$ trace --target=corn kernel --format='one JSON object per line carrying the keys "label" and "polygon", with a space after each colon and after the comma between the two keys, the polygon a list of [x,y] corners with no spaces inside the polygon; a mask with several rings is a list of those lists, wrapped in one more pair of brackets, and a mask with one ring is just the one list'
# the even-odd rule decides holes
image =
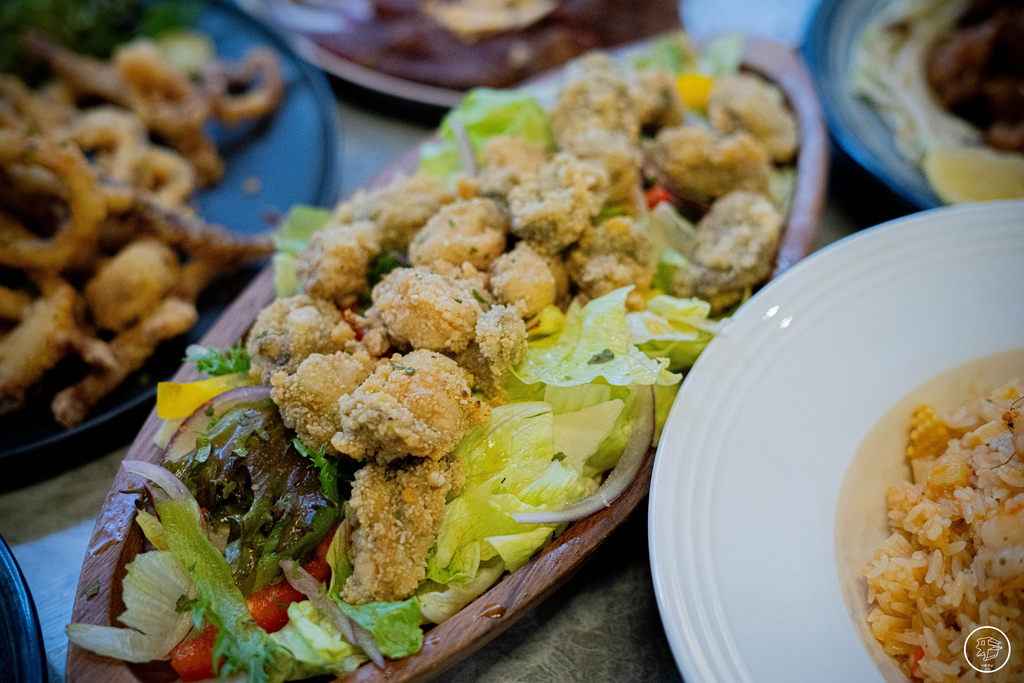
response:
{"label": "corn kernel", "polygon": [[945,451],[949,440],[960,437],[960,432],[950,427],[940,418],[936,414],[932,406],[928,405],[920,405],[912,412],[910,435],[906,451],[906,458],[911,459],[922,457],[936,457],[942,455]]}

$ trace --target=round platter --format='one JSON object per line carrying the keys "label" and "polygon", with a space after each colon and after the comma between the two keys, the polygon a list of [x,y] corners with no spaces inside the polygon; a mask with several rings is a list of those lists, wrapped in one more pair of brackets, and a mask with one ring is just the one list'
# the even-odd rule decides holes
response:
{"label": "round platter", "polygon": [[47,668],[40,625],[28,587],[17,563],[6,542],[0,537],[0,680],[27,683],[47,683]]}
{"label": "round platter", "polygon": [[[839,493],[859,445],[894,405],[924,383],[964,364],[1024,348],[1024,299],[1017,295],[1024,256],[1023,200],[937,209],[883,224],[826,247],[768,284],[739,310],[726,329],[713,340],[688,376],[673,407],[656,457],[649,511],[651,561],[658,604],[674,656],[686,681],[883,681],[883,675],[843,597],[860,574],[841,570],[836,536]],[[869,511],[884,529],[884,486],[879,486]],[[1024,377],[1024,363],[1017,362],[1017,377]]]}
{"label": "round platter", "polygon": [[857,164],[879,181],[897,198],[914,209],[941,207],[942,203],[934,193],[920,168],[903,157],[897,148],[893,131],[872,106],[854,94],[850,86],[851,66],[856,42],[861,31],[870,19],[891,0],[822,0],[807,26],[802,51],[818,93],[828,129],[839,147]]}
{"label": "round platter", "polygon": [[[335,201],[340,183],[340,118],[326,77],[299,57],[278,35],[236,8],[219,0],[206,0],[196,28],[212,38],[219,56],[237,60],[253,45],[272,46],[280,57],[286,91],[278,110],[265,121],[232,129],[217,126],[210,130],[225,161],[225,174],[217,186],[198,192],[195,198],[198,214],[206,220],[238,233],[261,233],[273,228],[268,219],[284,214],[292,204],[328,206]],[[155,393],[157,382],[171,376],[180,364],[186,345],[197,342],[257,271],[249,268],[210,290],[197,301],[201,320],[186,335],[163,344],[146,364],[92,410],[85,422],[65,430],[52,419],[49,396],[61,386],[45,386],[28,408],[0,417],[0,491],[26,482],[41,472],[26,461],[26,455],[53,458],[52,463],[71,465],[92,454],[107,452],[126,443],[137,430]],[[259,193],[249,194],[244,189],[252,177],[258,181]]]}

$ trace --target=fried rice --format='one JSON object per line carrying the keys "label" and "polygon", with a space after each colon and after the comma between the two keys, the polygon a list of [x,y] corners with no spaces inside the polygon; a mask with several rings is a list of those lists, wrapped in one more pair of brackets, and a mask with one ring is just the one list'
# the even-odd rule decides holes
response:
{"label": "fried rice", "polygon": [[[1021,413],[1024,384],[1015,380],[994,390],[988,397],[971,400],[954,410],[939,414],[932,406],[922,405],[913,411],[907,456],[913,479],[886,490],[891,534],[876,550],[873,559],[864,569],[871,609],[867,621],[872,635],[910,678],[929,682],[980,681],[991,683],[1019,680],[1024,676],[1024,486],[1024,423]],[[970,665],[965,654],[965,640],[980,626],[997,627],[1010,640],[1009,659],[998,671],[981,673]]]}

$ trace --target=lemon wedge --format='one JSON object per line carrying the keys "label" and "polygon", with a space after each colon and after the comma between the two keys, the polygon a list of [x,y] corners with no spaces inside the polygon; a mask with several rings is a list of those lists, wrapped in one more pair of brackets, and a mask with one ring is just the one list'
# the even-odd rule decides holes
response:
{"label": "lemon wedge", "polygon": [[938,147],[929,150],[924,159],[923,170],[932,188],[943,202],[950,204],[1003,199],[1024,198],[1024,155],[983,148],[960,148]]}
{"label": "lemon wedge", "polygon": [[190,416],[197,408],[216,396],[227,391],[253,382],[247,373],[242,372],[228,375],[212,377],[208,379],[189,383],[159,382],[157,389],[157,410],[158,416],[165,419],[182,418]]}

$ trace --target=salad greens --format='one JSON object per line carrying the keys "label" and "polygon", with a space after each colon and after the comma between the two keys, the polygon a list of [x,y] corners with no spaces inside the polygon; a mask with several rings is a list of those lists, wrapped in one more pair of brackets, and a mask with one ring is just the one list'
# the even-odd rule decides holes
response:
{"label": "salad greens", "polygon": [[544,145],[550,152],[555,149],[554,135],[547,114],[536,99],[520,92],[485,88],[477,88],[470,91],[459,106],[449,112],[443,120],[439,130],[440,141],[422,146],[419,170],[446,179],[459,170],[464,170],[457,145],[455,127],[461,126],[478,154],[488,139],[500,135],[520,137]]}
{"label": "salad greens", "polygon": [[276,252],[272,259],[274,271],[274,283],[277,296],[283,298],[300,294],[302,290],[296,271],[296,257],[307,245],[313,234],[325,227],[333,216],[331,211],[320,208],[301,205],[294,205],[283,222],[278,226],[274,239]]}
{"label": "salad greens", "polygon": [[[204,434],[198,436],[195,450],[180,459],[166,463],[166,467],[183,481],[203,508],[209,511],[211,525],[228,529],[227,557],[239,587],[248,595],[280,577],[279,560],[306,558],[337,521],[339,510],[329,496],[341,497],[337,488],[336,463],[319,470],[299,452],[272,402],[267,399],[258,402],[239,404],[212,421]],[[333,474],[334,487],[325,489],[322,484],[325,471],[329,483]]]}
{"label": "salad greens", "polygon": [[567,386],[590,383],[601,376],[611,384],[623,386],[633,384],[676,383],[682,378],[667,370],[668,360],[650,358],[634,346],[626,321],[626,299],[632,287],[625,287],[593,300],[582,306],[575,300],[570,305],[563,330],[559,333],[530,343],[524,361],[514,368],[515,375],[526,384],[541,382],[548,385]]}

